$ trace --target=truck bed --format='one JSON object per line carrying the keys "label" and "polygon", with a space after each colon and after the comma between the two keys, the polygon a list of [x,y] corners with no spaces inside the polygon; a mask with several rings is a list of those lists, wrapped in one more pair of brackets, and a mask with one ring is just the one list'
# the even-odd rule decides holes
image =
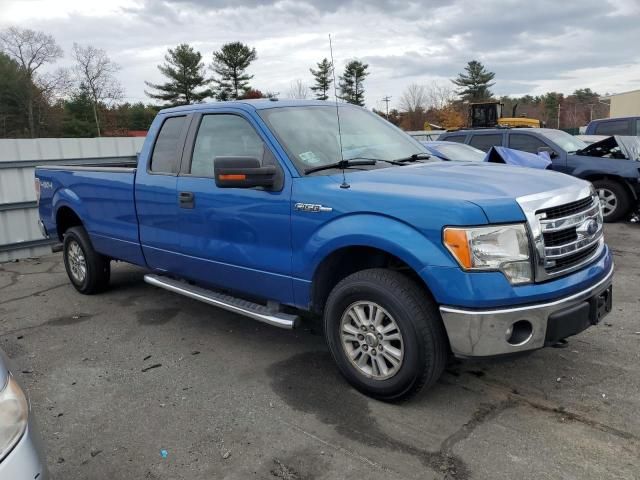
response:
{"label": "truck bed", "polygon": [[40,208],[42,220],[50,236],[59,238],[57,227],[66,207],[80,216],[96,250],[105,255],[138,264],[145,265],[140,246],[134,191],[136,167],[132,162],[120,162],[110,164],[81,165],[61,165],[37,167],[35,174],[40,181]]}

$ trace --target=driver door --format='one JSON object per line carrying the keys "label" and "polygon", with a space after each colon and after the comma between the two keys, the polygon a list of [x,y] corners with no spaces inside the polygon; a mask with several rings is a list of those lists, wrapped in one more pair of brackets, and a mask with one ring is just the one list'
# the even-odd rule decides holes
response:
{"label": "driver door", "polygon": [[[258,127],[251,118],[238,111],[201,114],[192,122],[180,175],[177,182],[181,263],[178,267],[184,277],[206,284],[285,303],[292,303],[290,216],[291,212],[290,201],[291,179],[277,160]],[[267,189],[262,187],[244,188],[223,188],[215,185],[213,160],[217,157],[256,157],[263,165],[275,165],[282,180],[277,188]]]}

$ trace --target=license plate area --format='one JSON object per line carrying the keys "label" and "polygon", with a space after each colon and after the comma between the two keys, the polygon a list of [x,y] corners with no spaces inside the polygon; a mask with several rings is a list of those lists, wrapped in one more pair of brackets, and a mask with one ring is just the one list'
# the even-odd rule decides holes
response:
{"label": "license plate area", "polygon": [[595,296],[590,299],[590,320],[593,325],[598,324],[605,316],[611,312],[612,308],[612,286],[610,286],[605,290],[596,296]]}

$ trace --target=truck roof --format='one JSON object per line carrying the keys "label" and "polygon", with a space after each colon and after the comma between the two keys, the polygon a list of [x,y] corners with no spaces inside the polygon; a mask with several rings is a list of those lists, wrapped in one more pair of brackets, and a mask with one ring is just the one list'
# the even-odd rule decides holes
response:
{"label": "truck roof", "polygon": [[[263,98],[262,99],[239,100],[219,102],[210,102],[173,107],[161,110],[160,113],[169,113],[183,111],[191,111],[215,108],[234,107],[252,107],[257,110],[280,107],[303,106],[327,106],[325,105],[335,106],[335,101],[309,100],[303,100],[285,99],[281,100],[276,98],[272,99]],[[341,107],[350,104],[340,103]]]}

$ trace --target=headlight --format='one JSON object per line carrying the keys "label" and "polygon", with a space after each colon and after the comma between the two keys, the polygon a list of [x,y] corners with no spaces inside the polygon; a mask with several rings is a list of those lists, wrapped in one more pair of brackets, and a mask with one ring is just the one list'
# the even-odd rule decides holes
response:
{"label": "headlight", "polygon": [[6,456],[19,441],[26,429],[28,414],[28,405],[26,397],[14,378],[10,376],[7,385],[0,392],[0,461]]}
{"label": "headlight", "polygon": [[527,232],[524,224],[513,224],[482,227],[458,228],[448,227],[444,229],[443,242],[462,267],[466,270],[479,270],[483,271],[494,270],[502,271],[512,284],[519,284],[532,282],[532,271],[528,238]]}

